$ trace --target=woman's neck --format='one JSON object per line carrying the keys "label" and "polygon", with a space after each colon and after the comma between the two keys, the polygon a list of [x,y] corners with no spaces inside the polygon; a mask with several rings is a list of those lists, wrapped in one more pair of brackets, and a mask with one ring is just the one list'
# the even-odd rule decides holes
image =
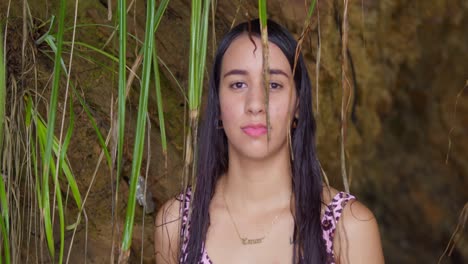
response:
{"label": "woman's neck", "polygon": [[223,185],[221,189],[228,198],[233,207],[242,208],[247,211],[255,211],[280,207],[287,206],[291,197],[292,183],[291,179],[292,175],[288,155],[278,155],[262,160],[242,159],[235,155],[231,155],[229,159],[229,169],[219,182]]}

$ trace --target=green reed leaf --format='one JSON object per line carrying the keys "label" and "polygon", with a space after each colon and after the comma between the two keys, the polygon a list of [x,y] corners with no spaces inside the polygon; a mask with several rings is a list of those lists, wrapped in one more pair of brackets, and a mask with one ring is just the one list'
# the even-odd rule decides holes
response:
{"label": "green reed leaf", "polygon": [[90,121],[93,128],[98,138],[98,141],[100,145],[104,152],[109,168],[113,167],[112,166],[112,159],[104,138],[101,132],[93,115],[92,114],[90,109],[88,105],[74,87],[73,86],[74,95],[77,96],[77,97],[87,116]]}
{"label": "green reed leaf", "polygon": [[2,146],[3,140],[3,127],[5,115],[6,90],[6,58],[4,53],[3,38],[3,30],[2,32],[3,26],[1,22],[0,24],[0,147]]}
{"label": "green reed leaf", "polygon": [[118,100],[118,132],[117,136],[118,140],[117,145],[117,187],[119,184],[119,180],[121,173],[121,168],[122,164],[124,139],[125,125],[125,105],[126,99],[125,95],[126,85],[126,53],[127,31],[127,14],[126,9],[127,7],[126,0],[118,0],[118,5],[119,36],[119,69]]}
{"label": "green reed leaf", "polygon": [[315,10],[315,8],[317,0],[312,0],[312,1],[309,7],[307,19],[308,20],[310,21],[312,15],[314,10]]}
{"label": "green reed leaf", "polygon": [[158,113],[159,124],[160,128],[161,138],[162,151],[166,161],[165,164],[167,167],[167,143],[165,125],[164,118],[163,105],[163,101],[161,93],[161,88],[160,75],[157,54],[157,50],[156,45],[154,45],[153,50],[153,67],[155,82],[156,97]]}
{"label": "green reed leaf", "polygon": [[118,261],[124,261],[128,259],[131,242],[133,228],[136,199],[136,188],[138,177],[140,176],[140,172],[143,155],[146,126],[147,107],[149,87],[150,83],[152,60],[152,54],[154,42],[155,10],[155,0],[147,0],[147,10],[145,35],[142,77],[142,85],[141,85],[138,109],[137,125],[135,135],[135,142],[134,146],[132,168],[131,172],[129,193],[126,216],[124,227],[121,249],[122,251]]}
{"label": "green reed leaf", "polygon": [[269,90],[270,92],[269,85],[270,81],[269,64],[269,53],[268,40],[267,17],[267,0],[258,0],[259,10],[259,18],[261,26],[262,55],[262,61],[263,81],[265,96],[265,105],[267,110],[266,113],[266,121],[268,129],[267,137],[268,143],[270,139],[270,127],[269,104]]}

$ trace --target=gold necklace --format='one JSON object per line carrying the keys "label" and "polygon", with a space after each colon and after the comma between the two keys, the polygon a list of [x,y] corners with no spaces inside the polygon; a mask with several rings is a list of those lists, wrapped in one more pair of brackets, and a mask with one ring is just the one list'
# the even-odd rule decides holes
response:
{"label": "gold necklace", "polygon": [[240,233],[233,217],[232,216],[225,198],[225,186],[222,187],[224,187],[222,193],[223,198],[226,209],[235,229],[237,235],[243,245],[248,245],[259,244],[263,242],[265,238],[269,235],[272,230],[274,225],[281,214],[283,212],[281,212],[277,215],[276,215],[271,224],[269,231],[262,236],[262,237],[251,239],[246,237],[242,237]]}

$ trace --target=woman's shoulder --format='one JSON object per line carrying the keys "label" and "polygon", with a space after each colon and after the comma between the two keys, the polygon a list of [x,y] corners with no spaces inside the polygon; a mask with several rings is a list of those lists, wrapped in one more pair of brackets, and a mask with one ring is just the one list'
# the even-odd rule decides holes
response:
{"label": "woman's shoulder", "polygon": [[371,210],[362,203],[356,199],[354,195],[341,191],[329,186],[324,186],[322,195],[323,197],[323,203],[328,207],[334,207],[338,206],[341,207],[340,213],[341,213],[343,219],[340,221],[343,225],[355,228],[359,228],[364,222],[375,221],[375,217]]}
{"label": "woman's shoulder", "polygon": [[189,210],[192,193],[191,188],[189,187],[177,195],[166,201],[160,208],[156,216],[156,220],[155,225],[156,225],[156,229],[160,227],[172,228],[178,232],[180,231],[180,225],[183,224],[186,219],[186,216]]}
{"label": "woman's shoulder", "polygon": [[383,263],[383,257],[378,226],[375,216],[369,208],[359,201],[352,195],[335,189],[330,187],[324,187],[323,194],[324,203],[328,205],[339,202],[338,206],[342,205],[340,212],[341,216],[337,224],[335,235],[333,243],[334,247],[335,256],[340,259],[339,263]]}
{"label": "woman's shoulder", "polygon": [[174,197],[166,201],[160,208],[156,216],[156,226],[157,228],[159,223],[162,227],[162,225],[166,225],[175,222],[179,222],[181,217],[180,216],[180,210],[182,205],[182,201],[179,196],[178,197]]}
{"label": "woman's shoulder", "polygon": [[178,263],[178,256],[180,236],[180,228],[182,220],[181,213],[181,206],[184,204],[180,197],[175,197],[165,202],[160,208],[156,216],[155,223],[155,232],[154,236],[155,242],[155,254],[157,263]]}

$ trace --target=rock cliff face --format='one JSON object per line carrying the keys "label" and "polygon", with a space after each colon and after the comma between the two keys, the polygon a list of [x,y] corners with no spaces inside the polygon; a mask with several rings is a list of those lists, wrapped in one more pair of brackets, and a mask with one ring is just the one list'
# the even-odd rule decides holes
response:
{"label": "rock cliff face", "polygon": [[[434,263],[442,254],[458,221],[458,215],[468,199],[468,48],[468,2],[464,0],[413,0],[350,1],[349,11],[348,68],[347,77],[353,91],[347,135],[348,171],[351,182],[351,192],[372,209],[379,222],[387,263]],[[149,165],[149,186],[157,205],[179,191],[183,148],[184,99],[168,68],[182,86],[186,88],[188,65],[190,1],[171,0],[157,34],[157,43],[161,59],[168,66],[163,71],[163,93],[168,135],[170,140],[167,171],[160,149],[157,115],[154,94],[150,99],[151,141],[150,154],[144,159]],[[340,166],[340,110],[342,97],[341,78],[341,44],[343,1],[323,1],[318,1],[311,28],[303,48],[314,86],[315,111],[318,123],[318,147],[320,160],[333,186],[342,188]],[[108,70],[87,61],[86,57],[93,57],[102,64],[113,67],[111,62],[90,51],[77,47],[77,54],[84,55],[75,59],[73,79],[93,111],[102,132],[108,131],[111,99],[116,93],[117,86]],[[89,221],[87,259],[93,263],[101,263],[109,258],[111,243],[111,194],[109,172],[102,166],[98,173],[87,203]],[[100,150],[94,132],[85,114],[78,108],[76,129],[70,146],[69,157],[83,194],[90,183]],[[212,57],[214,42],[236,22],[257,16],[256,1],[218,1],[210,39],[208,61]],[[272,0],[269,4],[269,16],[284,25],[299,38],[306,15],[303,0],[288,1]],[[24,80],[24,85],[32,85],[27,76],[16,70],[21,63],[19,43],[22,11],[18,3],[13,3],[9,35],[7,42],[9,75]],[[136,261],[140,258],[142,246],[144,262],[153,262],[152,222],[154,214],[143,217],[139,208],[131,257]],[[80,24],[114,24],[107,20],[107,1],[80,0],[78,20]],[[89,26],[78,29],[77,40],[102,47],[113,31],[107,27]],[[129,31],[142,39],[144,33],[144,1],[137,1],[129,15]],[[451,256],[444,258],[444,263],[468,263],[468,240],[465,230]],[[54,11],[54,2],[44,6],[43,1],[29,0],[32,17],[38,20],[47,20]],[[44,86],[52,69],[50,61],[43,53],[38,53],[38,65]],[[138,88],[136,84],[130,95],[128,120],[131,125],[135,120]],[[77,259],[82,259],[85,236],[84,229],[80,229],[73,253]],[[134,128],[129,124],[125,161],[130,164]],[[124,180],[120,185],[120,206],[117,211],[123,219],[127,186]],[[129,49],[128,60],[132,64],[136,57],[133,43]],[[1,19],[5,18],[6,2],[0,4]],[[116,49],[112,42],[105,50],[116,54]],[[31,38],[39,36],[43,29],[35,28]],[[69,24],[72,24],[73,6],[70,2]],[[46,50],[46,47],[33,47],[32,50]],[[110,6],[117,7],[114,0]]]}

